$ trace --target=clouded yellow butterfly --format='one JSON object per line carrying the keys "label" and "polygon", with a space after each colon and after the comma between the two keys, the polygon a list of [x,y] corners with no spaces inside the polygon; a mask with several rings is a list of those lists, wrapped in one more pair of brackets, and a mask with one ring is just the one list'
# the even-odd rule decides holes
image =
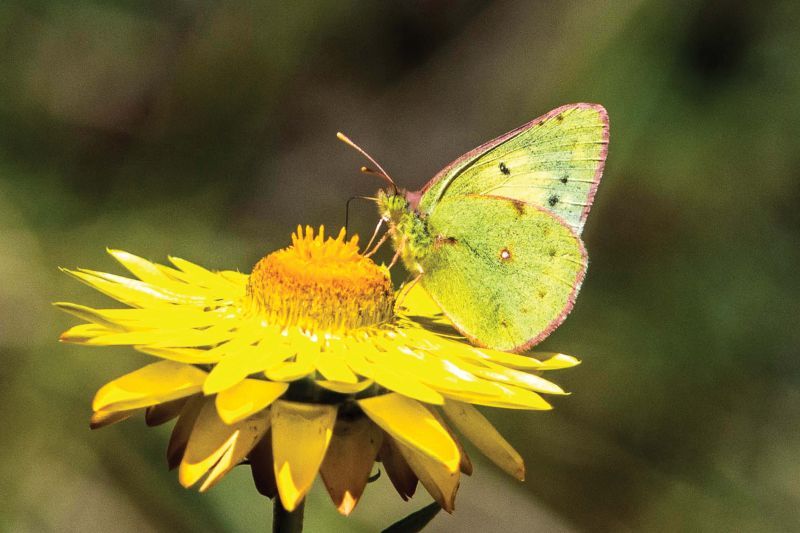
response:
{"label": "clouded yellow butterfly", "polygon": [[587,269],[587,255],[580,236],[600,180],[606,158],[609,133],[607,110],[597,104],[580,103],[562,106],[461,156],[434,176],[420,192],[399,191],[380,165],[375,172],[391,182],[391,190],[378,192],[379,212],[389,226],[389,234],[408,271],[419,275],[420,283],[460,332],[478,346],[521,352],[544,340],[564,319],[572,308]]}

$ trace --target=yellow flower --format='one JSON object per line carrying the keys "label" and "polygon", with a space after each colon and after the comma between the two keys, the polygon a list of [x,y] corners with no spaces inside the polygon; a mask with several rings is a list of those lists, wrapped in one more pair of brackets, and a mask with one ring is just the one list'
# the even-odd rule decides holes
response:
{"label": "yellow flower", "polygon": [[177,467],[180,484],[207,490],[238,464],[248,461],[258,490],[269,497],[279,496],[285,509],[293,511],[307,494],[318,472],[340,513],[349,514],[361,496],[375,461],[380,461],[400,495],[407,500],[420,482],[445,510],[452,511],[461,471],[470,474],[472,467],[451,426],[500,467],[521,480],[524,476],[523,460],[472,404],[519,409],[550,409],[540,394],[564,394],[560,387],[538,376],[536,372],[573,366],[579,361],[563,354],[547,354],[541,359],[470,346],[458,334],[419,287],[398,296],[393,290],[387,270],[359,253],[356,236],[347,242],[343,229],[335,240],[309,228],[292,235],[292,246],[263,257],[249,276],[233,271],[213,272],[182,259],[169,258],[173,266],[159,265],[122,251],[108,250],[136,279],[83,269],[64,271],[129,307],[122,309],[95,309],[67,302],[54,305],[87,321],[62,333],[61,341],[94,346],[129,345],[160,360],[105,384],[93,398],[92,428],[120,421],[143,409],[149,426],[177,418],[168,447],[169,467]]}

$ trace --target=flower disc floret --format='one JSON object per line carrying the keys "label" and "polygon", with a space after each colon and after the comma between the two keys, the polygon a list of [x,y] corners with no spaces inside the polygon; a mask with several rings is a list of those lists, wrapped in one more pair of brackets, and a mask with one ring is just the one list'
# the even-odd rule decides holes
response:
{"label": "flower disc floret", "polygon": [[306,227],[305,235],[300,227],[292,238],[292,246],[269,254],[255,265],[247,286],[248,308],[269,323],[284,326],[295,326],[311,332],[340,332],[387,322],[393,317],[394,295],[388,271],[358,253],[358,236],[345,241],[345,229],[341,231],[336,239],[324,239],[324,229],[315,236],[312,228]]}

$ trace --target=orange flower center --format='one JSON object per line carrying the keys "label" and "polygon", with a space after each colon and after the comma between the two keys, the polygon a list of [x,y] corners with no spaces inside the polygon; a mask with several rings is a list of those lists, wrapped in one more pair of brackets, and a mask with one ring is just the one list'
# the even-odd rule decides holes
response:
{"label": "orange flower center", "polygon": [[269,254],[256,264],[249,278],[247,293],[250,309],[270,323],[296,327],[313,332],[335,332],[379,324],[389,320],[393,317],[394,291],[387,271],[359,253],[357,236],[345,241],[345,229],[341,230],[337,238],[324,239],[324,227],[320,227],[319,233],[315,236],[313,228],[306,226],[305,235],[299,226],[290,247]]}

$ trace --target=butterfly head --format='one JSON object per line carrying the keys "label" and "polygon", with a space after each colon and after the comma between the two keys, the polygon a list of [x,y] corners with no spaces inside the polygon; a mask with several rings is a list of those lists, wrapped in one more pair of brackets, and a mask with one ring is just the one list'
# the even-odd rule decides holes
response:
{"label": "butterfly head", "polygon": [[410,204],[405,193],[401,191],[387,190],[380,189],[378,192],[376,201],[378,205],[379,214],[387,221],[393,224],[397,224],[410,211]]}

